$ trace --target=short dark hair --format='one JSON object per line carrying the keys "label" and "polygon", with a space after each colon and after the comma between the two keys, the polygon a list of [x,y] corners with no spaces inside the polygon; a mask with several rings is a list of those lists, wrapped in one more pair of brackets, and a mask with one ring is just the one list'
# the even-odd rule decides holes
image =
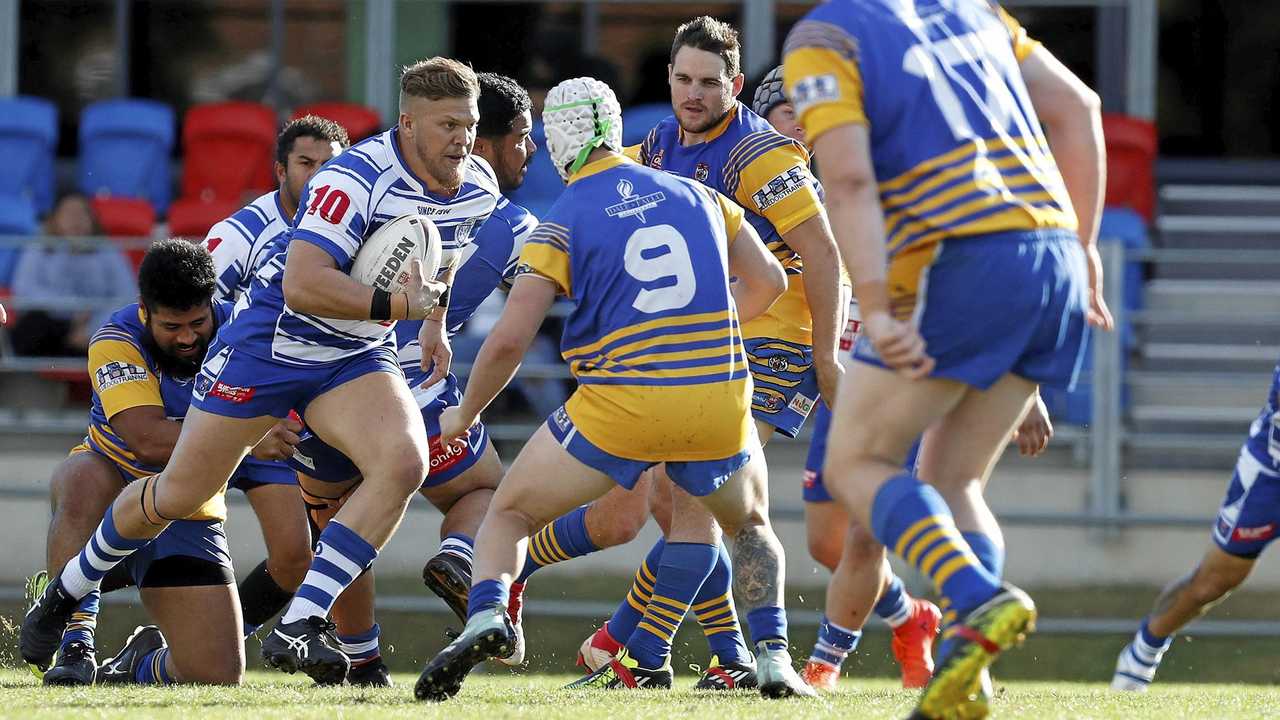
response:
{"label": "short dark hair", "polygon": [[406,97],[419,97],[431,100],[439,100],[445,98],[467,97],[474,98],[479,95],[480,90],[474,70],[469,66],[451,58],[438,56],[416,62],[403,68],[400,83],[401,101],[402,107]]}
{"label": "short dark hair", "polygon": [[731,79],[741,73],[739,32],[729,24],[708,16],[701,16],[679,26],[671,50],[670,61],[673,65],[676,55],[681,47],[687,46],[719,55],[724,62],[727,74]]}
{"label": "short dark hair", "polygon": [[346,130],[335,121],[314,115],[306,115],[288,122],[283,128],[277,138],[276,151],[276,161],[287,166],[288,156],[292,151],[298,137],[310,137],[321,141],[338,143],[344,149],[351,144]]}
{"label": "short dark hair", "polygon": [[480,88],[478,107],[480,117],[477,130],[477,136],[491,138],[505,135],[510,132],[517,117],[531,109],[532,103],[527,91],[514,79],[497,73],[485,72],[477,75]]}
{"label": "short dark hair", "polygon": [[210,303],[216,288],[215,270],[211,256],[203,246],[179,239],[165,239],[152,244],[146,253],[139,268],[138,277],[139,292],[143,306],[150,311],[158,307],[180,311],[184,311]]}

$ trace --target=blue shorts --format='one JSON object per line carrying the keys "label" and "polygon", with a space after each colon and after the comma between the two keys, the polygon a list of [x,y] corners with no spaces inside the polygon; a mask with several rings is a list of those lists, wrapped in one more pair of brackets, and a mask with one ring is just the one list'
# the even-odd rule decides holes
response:
{"label": "blue shorts", "polygon": [[743,339],[753,382],[752,413],[754,418],[772,426],[787,437],[796,437],[819,397],[817,377],[810,346],[764,337]]}
{"label": "blue shorts", "polygon": [[152,586],[226,584],[213,579],[197,582],[148,582],[147,573],[159,561],[177,557],[190,558],[203,562],[205,576],[210,577],[208,568],[221,569],[228,582],[234,582],[232,562],[223,523],[219,520],[179,520],[171,523],[160,535],[133,554],[127,561],[135,584],[140,588]]}
{"label": "blue shorts", "polygon": [[[444,391],[425,404],[421,409],[429,440],[429,470],[422,486],[429,488],[444,484],[463,474],[479,461],[489,443],[487,428],[480,421],[469,430],[466,449],[459,450],[452,446],[442,446],[439,439],[439,417],[445,408],[458,405],[461,399],[456,377],[451,373],[446,376]],[[287,461],[290,468],[324,482],[346,482],[359,476],[359,470],[345,455],[305,429],[292,457]]]}
{"label": "blue shorts", "polygon": [[[611,454],[594,445],[579,432],[563,405],[548,418],[546,425],[559,443],[578,461],[606,475],[626,490],[632,490],[643,472],[661,462],[625,459]],[[667,474],[676,485],[694,497],[704,497],[716,491],[750,460],[750,451],[745,450],[722,460],[665,462]]]}
{"label": "blue shorts", "polygon": [[[806,459],[803,480],[803,501],[809,503],[822,503],[834,501],[824,485],[823,470],[827,439],[830,429],[832,414],[824,402],[819,401],[813,434]],[[914,475],[921,441],[917,440],[910,449],[904,465],[906,469]]]}
{"label": "blue shorts", "polygon": [[1280,527],[1280,468],[1275,463],[1261,463],[1245,448],[1241,453],[1217,517],[1212,534],[1215,542],[1225,553],[1247,559],[1256,559],[1266,546],[1274,540]]}
{"label": "blue shorts", "polygon": [[296,472],[284,461],[269,461],[261,460],[251,457],[246,457],[237,468],[227,486],[247,492],[261,486],[274,484],[289,485],[297,485]]}
{"label": "blue shorts", "polygon": [[393,345],[389,343],[338,362],[310,367],[293,366],[262,359],[226,345],[215,338],[211,344],[204,363],[194,382],[191,406],[216,415],[241,418],[268,416],[285,418],[292,409],[304,416],[306,407],[317,397],[349,381],[374,372],[387,372],[403,377]]}
{"label": "blue shorts", "polygon": [[[903,251],[893,257],[889,270],[890,299],[896,317],[915,317],[929,355],[937,360],[931,376],[959,381],[984,391],[1009,372],[1049,387],[1068,388],[1074,384],[1083,360],[1087,336],[1088,282],[1083,250],[1074,231],[1043,230],[1001,233],[947,240],[934,247]],[[854,359],[885,367],[869,343],[855,345]]]}

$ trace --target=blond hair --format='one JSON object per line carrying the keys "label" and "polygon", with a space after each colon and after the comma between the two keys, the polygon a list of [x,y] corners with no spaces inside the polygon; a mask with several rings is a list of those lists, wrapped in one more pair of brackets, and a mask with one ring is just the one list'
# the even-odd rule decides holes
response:
{"label": "blond hair", "polygon": [[437,56],[417,62],[403,69],[400,84],[400,103],[402,110],[409,96],[435,100],[446,98],[477,98],[480,93],[480,86],[475,72],[469,66],[451,58]]}

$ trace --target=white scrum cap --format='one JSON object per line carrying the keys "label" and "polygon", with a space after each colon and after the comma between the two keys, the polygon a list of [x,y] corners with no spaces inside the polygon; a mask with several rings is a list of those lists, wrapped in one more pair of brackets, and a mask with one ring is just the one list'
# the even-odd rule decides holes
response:
{"label": "white scrum cap", "polygon": [[565,181],[584,165],[591,151],[602,146],[617,152],[623,150],[621,109],[614,93],[607,84],[593,78],[581,77],[563,81],[551,89],[546,98],[542,115],[548,152],[558,172]]}

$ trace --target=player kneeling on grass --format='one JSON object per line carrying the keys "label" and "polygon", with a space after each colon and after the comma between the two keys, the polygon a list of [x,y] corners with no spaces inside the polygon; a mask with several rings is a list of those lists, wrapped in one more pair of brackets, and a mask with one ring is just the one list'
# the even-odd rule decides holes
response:
{"label": "player kneeling on grass", "polygon": [[1133,639],[1120,653],[1111,686],[1115,690],[1144,692],[1154,678],[1164,654],[1172,646],[1173,634],[1215,606],[1247,578],[1263,550],[1275,539],[1277,525],[1280,521],[1280,368],[1279,364],[1274,372],[1266,404],[1251,426],[1212,531],[1213,542],[1196,568],[1164,589]]}
{"label": "player kneeling on grass", "polygon": [[[732,541],[738,597],[745,604],[757,654],[760,689],[768,697],[812,693],[791,667],[782,601],[783,551],[767,520],[766,472],[750,413],[751,389],[739,323],[764,311],[785,290],[785,274],[749,227],[739,206],[700,184],[634,164],[622,156],[620,108],[609,86],[588,77],[559,83],[548,95],[544,116],[549,154],[569,186],[525,246],[517,279],[502,317],[481,349],[461,404],[441,415],[441,440],[461,437],[513,375],[539,324],[559,293],[577,303],[567,322],[561,350],[580,386],[530,439],[497,491],[478,534],[467,625],[460,636],[427,664],[414,690],[419,699],[444,700],[456,694],[469,671],[483,660],[512,652],[512,629],[505,611],[509,584],[519,574],[529,534],[557,516],[618,486],[631,487],[645,470],[664,462],[672,479],[713,513]],[[670,687],[670,632],[687,608],[658,608],[652,603],[623,655],[611,662],[611,687]]]}
{"label": "player kneeling on grass", "polygon": [[[214,302],[215,279],[213,262],[204,248],[179,240],[166,240],[151,246],[139,269],[140,303],[123,307],[93,336],[88,353],[93,395],[88,435],[54,471],[51,492],[54,508],[47,549],[48,567],[56,573],[90,539],[97,548],[111,541],[93,533],[101,514],[130,483],[157,472],[168,463],[190,403],[192,383],[213,335],[230,314],[230,304]],[[120,566],[139,588],[144,606],[158,626],[139,627],[118,654],[95,669],[94,633],[99,602],[97,590],[81,598],[58,645],[22,649],[24,658],[36,668],[46,668],[56,647],[58,662],[43,675],[49,685],[86,685],[98,682],[170,683],[175,682],[238,683],[244,666],[241,613],[223,525],[226,507],[220,492],[194,514],[173,523],[170,530],[141,549]],[[253,449],[253,457],[275,461],[287,455],[296,436],[282,422]],[[33,600],[43,595],[47,578],[42,572],[31,582]]]}

